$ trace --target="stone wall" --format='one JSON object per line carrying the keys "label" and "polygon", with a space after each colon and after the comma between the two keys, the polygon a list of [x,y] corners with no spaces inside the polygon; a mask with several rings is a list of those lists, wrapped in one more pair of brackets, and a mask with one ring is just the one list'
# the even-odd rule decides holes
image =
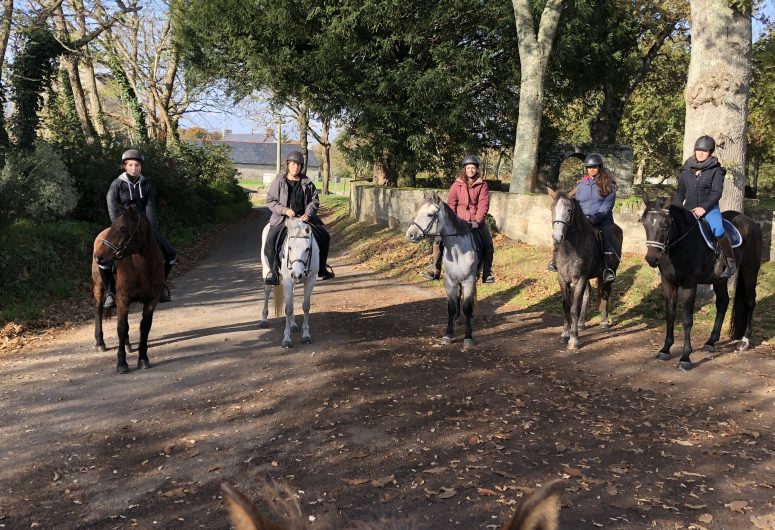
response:
{"label": "stone wall", "polygon": [[[490,192],[490,211],[500,231],[512,239],[534,245],[548,247],[552,246],[551,229],[551,198],[547,195],[526,195],[501,192]],[[424,189],[401,189],[353,183],[350,193],[351,203],[351,216],[362,222],[388,226],[397,230],[406,231],[423,201]],[[614,211],[615,220],[624,232],[624,253],[645,254],[645,232],[638,220],[644,207],[639,200],[636,204],[618,205]],[[773,217],[772,212],[755,216],[764,231],[764,258],[768,261],[773,253]],[[438,191],[445,200],[448,191]]]}
{"label": "stone wall", "polygon": [[543,191],[547,185],[556,188],[558,185],[561,163],[570,157],[577,158],[582,161],[590,153],[596,152],[602,155],[606,166],[616,178],[619,195],[629,195],[632,189],[633,177],[633,153],[631,147],[611,145],[607,146],[601,146],[583,145],[577,146],[565,144],[559,144],[554,147],[539,167],[537,173],[537,191]]}

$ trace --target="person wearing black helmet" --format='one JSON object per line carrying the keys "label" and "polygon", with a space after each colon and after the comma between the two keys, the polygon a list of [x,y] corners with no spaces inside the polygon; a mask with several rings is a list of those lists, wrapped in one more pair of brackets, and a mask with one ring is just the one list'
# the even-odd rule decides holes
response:
{"label": "person wearing black helmet", "polygon": [[[479,171],[480,160],[477,156],[469,155],[464,158],[461,163],[462,170],[450,188],[447,199],[447,203],[460,218],[470,223],[483,251],[482,283],[494,283],[495,279],[492,273],[492,266],[494,254],[494,248],[491,234],[485,220],[489,207],[489,188],[487,184],[481,177]],[[434,241],[433,248],[433,269],[420,274],[431,280],[439,280],[441,273],[443,246],[443,239],[437,236]]]}
{"label": "person wearing black helmet", "polygon": [[269,285],[279,285],[279,264],[276,249],[278,237],[282,233],[286,217],[297,217],[312,226],[314,236],[319,248],[319,263],[318,277],[324,281],[335,277],[333,270],[326,264],[330,245],[330,237],[317,213],[320,203],[316,188],[312,182],[302,171],[304,160],[301,151],[293,151],[286,156],[286,170],[279,174],[271,183],[267,193],[267,204],[271,211],[270,226],[263,251],[266,257],[270,270],[265,272],[265,283]]}
{"label": "person wearing black helmet", "polygon": [[681,170],[678,181],[678,187],[673,199],[673,204],[682,206],[690,210],[699,219],[704,218],[710,226],[725,260],[717,260],[715,272],[717,276],[728,278],[734,275],[737,268],[731,243],[724,230],[719,203],[722,196],[726,170],[721,165],[718,159],[711,154],[715,151],[715,142],[712,137],[705,135],[697,139],[694,146],[694,155],[689,157],[685,162]]}
{"label": "person wearing black helmet", "polygon": [[[156,238],[160,245],[164,257],[165,281],[176,260],[176,249],[160,234],[156,208],[155,191],[146,178],[141,174],[144,157],[138,149],[129,149],[122,154],[122,165],[124,172],[111,183],[106,197],[109,216],[112,223],[120,214],[120,205],[133,207],[146,215],[154,231]],[[106,287],[106,294],[104,302],[104,308],[115,308],[115,286],[112,270],[100,268],[103,283]],[[171,295],[166,283],[160,295],[159,303],[171,302]]]}
{"label": "person wearing black helmet", "polygon": [[[604,166],[603,157],[597,153],[591,153],[585,157],[584,164],[586,175],[578,182],[575,197],[591,224],[600,230],[602,236],[604,265],[603,282],[613,282],[616,276],[612,264],[614,250],[612,246],[612,230],[614,223],[612,211],[614,206],[616,194],[616,184],[613,176]],[[547,267],[550,271],[557,272],[555,261],[553,258]]]}

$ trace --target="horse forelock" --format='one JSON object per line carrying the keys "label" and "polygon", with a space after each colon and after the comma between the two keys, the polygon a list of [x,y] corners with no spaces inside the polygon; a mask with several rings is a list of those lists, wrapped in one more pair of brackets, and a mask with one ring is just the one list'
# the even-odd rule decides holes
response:
{"label": "horse forelock", "polygon": [[299,219],[288,219],[286,223],[287,232],[289,236],[296,237],[305,237],[311,234],[311,229],[308,224],[304,222]]}

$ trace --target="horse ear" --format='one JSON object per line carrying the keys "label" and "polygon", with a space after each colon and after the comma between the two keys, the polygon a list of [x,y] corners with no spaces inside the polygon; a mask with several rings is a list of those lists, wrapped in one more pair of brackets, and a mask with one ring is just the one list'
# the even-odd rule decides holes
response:
{"label": "horse ear", "polygon": [[231,521],[236,530],[283,530],[282,527],[275,524],[263,516],[252,502],[239,491],[224,482],[221,486],[222,491],[227,502]]}
{"label": "horse ear", "polygon": [[648,207],[650,203],[650,200],[647,193],[644,191],[641,196],[641,198],[645,206]]}
{"label": "horse ear", "polygon": [[575,196],[578,190],[578,186],[576,187],[575,187],[566,195],[570,198],[575,200]]}
{"label": "horse ear", "polygon": [[433,202],[437,205],[441,202],[441,198],[439,194],[437,192],[433,192],[433,196],[432,198]]}
{"label": "horse ear", "polygon": [[555,190],[554,191],[551,187],[547,187],[547,192],[549,195],[553,200],[555,199],[557,194]]}
{"label": "horse ear", "polygon": [[426,190],[424,190],[423,195],[423,199],[426,201],[430,200],[432,198],[432,194],[430,191]]}

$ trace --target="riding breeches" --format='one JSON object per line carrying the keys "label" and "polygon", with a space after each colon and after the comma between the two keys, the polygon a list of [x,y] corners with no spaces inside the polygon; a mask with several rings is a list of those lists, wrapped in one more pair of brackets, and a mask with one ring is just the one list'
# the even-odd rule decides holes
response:
{"label": "riding breeches", "polygon": [[594,226],[600,231],[602,239],[602,246],[605,253],[615,252],[612,242],[613,240],[612,230],[614,225],[610,223],[600,223]]}
{"label": "riding breeches", "polygon": [[155,236],[159,244],[162,251],[164,260],[165,266],[170,267],[175,264],[176,260],[176,249],[172,246],[170,242],[159,233],[155,231]]}
{"label": "riding breeches", "polygon": [[719,206],[716,206],[711,209],[707,211],[703,218],[707,221],[712,230],[715,237],[718,238],[722,237],[725,233],[722,215]]}

